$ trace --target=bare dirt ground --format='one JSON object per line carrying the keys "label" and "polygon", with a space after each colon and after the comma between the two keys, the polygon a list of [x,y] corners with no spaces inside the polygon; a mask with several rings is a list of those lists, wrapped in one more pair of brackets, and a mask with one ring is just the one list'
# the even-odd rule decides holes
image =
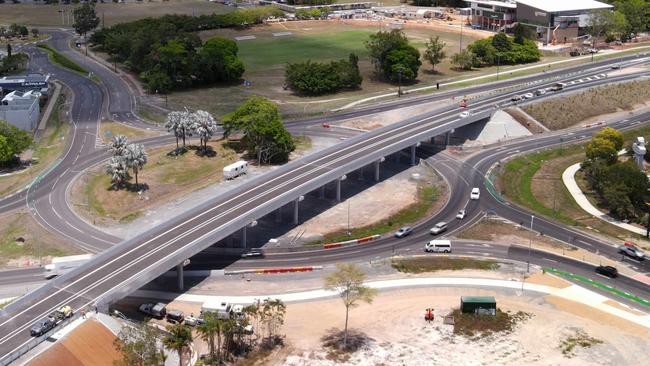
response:
{"label": "bare dirt ground", "polygon": [[119,359],[120,355],[114,348],[112,343],[115,338],[114,334],[112,333],[97,320],[91,319],[82,324],[59,342],[27,364],[30,366],[73,366],[77,365],[112,366],[114,361]]}
{"label": "bare dirt ground", "polygon": [[[367,337],[367,344],[352,355],[345,365],[482,365],[486,364],[515,365],[640,365],[645,363],[644,350],[650,340],[647,330],[642,335],[632,326],[599,322],[601,314],[591,315],[591,309],[579,306],[571,302],[561,303],[553,299],[521,297],[485,290],[477,290],[436,288],[432,289],[408,289],[380,293],[372,305],[363,304],[350,312],[350,325],[353,330],[363,332]],[[320,339],[333,327],[342,328],[344,317],[344,308],[339,299],[327,300],[288,305],[284,329],[290,349],[290,356],[279,355],[275,360],[267,360],[266,365],[336,365],[322,347]],[[442,317],[458,306],[459,296],[469,293],[476,295],[489,295],[496,296],[499,308],[513,312],[521,311],[531,314],[532,318],[522,322],[509,334],[495,334],[468,339],[464,336],[454,335],[452,326],[442,324]],[[574,355],[564,355],[560,347],[560,342],[577,331],[581,331],[604,342],[587,348],[576,347]],[[435,308],[435,321],[428,325],[423,319],[424,308]]]}

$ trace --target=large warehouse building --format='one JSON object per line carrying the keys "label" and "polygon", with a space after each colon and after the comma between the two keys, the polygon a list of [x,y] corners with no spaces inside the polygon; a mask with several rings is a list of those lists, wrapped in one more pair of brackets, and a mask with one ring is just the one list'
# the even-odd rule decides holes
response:
{"label": "large warehouse building", "polygon": [[605,3],[593,0],[506,0],[502,1],[482,0],[466,0],[471,10],[471,23],[480,28],[499,31],[517,22],[535,27],[538,37],[546,43],[565,42],[579,37],[587,26],[590,12],[596,10],[613,8],[613,6]]}

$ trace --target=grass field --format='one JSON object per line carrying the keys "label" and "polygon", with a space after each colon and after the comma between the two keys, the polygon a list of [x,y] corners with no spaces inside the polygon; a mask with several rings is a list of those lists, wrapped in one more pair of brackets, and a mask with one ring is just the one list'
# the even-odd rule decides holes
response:
{"label": "grass field", "polygon": [[393,268],[404,273],[425,273],[446,270],[463,270],[467,269],[486,270],[495,270],[499,268],[499,264],[491,260],[478,260],[470,258],[433,257],[429,256],[427,257],[410,258],[400,259],[394,259],[391,264]]}
{"label": "grass field", "polygon": [[650,101],[650,80],[643,80],[609,85],[590,89],[584,92],[543,101],[531,104],[523,108],[524,111],[552,130],[561,129],[575,125],[591,117],[597,116],[622,110],[630,110],[636,105]]}
{"label": "grass field", "polygon": [[61,107],[63,103],[63,99],[59,99],[52,113],[48,122],[47,127],[40,141],[36,143],[32,146],[33,152],[32,158],[34,159],[32,166],[25,170],[11,175],[0,177],[0,196],[4,196],[23,188],[49,167],[62,153],[67,139],[69,126],[64,120],[64,116]]}
{"label": "grass field", "polygon": [[[173,0],[167,1],[156,0],[144,2],[114,3],[108,2],[96,4],[97,15],[103,20],[105,27],[118,23],[132,21],[148,17],[154,17],[169,14],[193,14],[198,15],[229,12],[236,8],[200,0]],[[58,11],[64,9],[68,11],[74,9],[75,5],[17,4],[12,4],[8,1],[4,4],[0,4],[0,25],[7,25],[15,23],[31,26],[63,26],[62,14]],[[65,26],[70,26],[69,22],[66,20]]]}
{"label": "grass field", "polygon": [[150,131],[143,129],[138,128],[130,127],[124,124],[116,122],[102,122],[100,126],[100,136],[104,142],[110,141],[114,136],[121,135],[125,135],[130,141],[134,141],[140,139],[153,136],[160,135],[160,133],[154,131]]}

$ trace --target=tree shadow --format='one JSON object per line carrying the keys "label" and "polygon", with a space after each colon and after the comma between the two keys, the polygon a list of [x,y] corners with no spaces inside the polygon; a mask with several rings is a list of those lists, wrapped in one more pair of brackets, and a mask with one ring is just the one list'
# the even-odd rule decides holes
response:
{"label": "tree shadow", "polygon": [[323,347],[329,350],[331,356],[355,352],[365,346],[375,341],[375,340],[359,330],[353,329],[348,329],[347,346],[343,348],[344,331],[337,328],[330,328],[321,339]]}
{"label": "tree shadow", "polygon": [[227,149],[230,149],[234,151],[239,154],[244,153],[245,149],[244,145],[238,140],[228,140],[223,143],[223,147]]}
{"label": "tree shadow", "polygon": [[117,191],[124,190],[130,192],[140,192],[140,191],[144,192],[149,190],[149,185],[146,183],[140,183],[136,185],[136,184],[131,182],[127,182],[119,186],[111,185],[108,190],[111,191]]}
{"label": "tree shadow", "polygon": [[212,158],[217,156],[217,152],[214,150],[212,146],[208,145],[207,147],[200,147],[196,149],[195,153],[197,156],[204,157]]}
{"label": "tree shadow", "polygon": [[176,148],[166,154],[170,157],[175,157],[184,155],[187,151],[188,153],[188,148],[183,146],[179,146],[181,147]]}
{"label": "tree shadow", "polygon": [[442,75],[444,74],[437,70],[426,69],[419,71],[423,74],[430,75]]}

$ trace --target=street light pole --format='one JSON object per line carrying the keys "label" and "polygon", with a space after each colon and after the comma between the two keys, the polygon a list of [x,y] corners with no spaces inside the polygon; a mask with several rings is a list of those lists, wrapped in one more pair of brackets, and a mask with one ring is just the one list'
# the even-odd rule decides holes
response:
{"label": "street light pole", "polygon": [[533,215],[531,215],[530,234],[529,243],[529,247],[527,265],[527,273],[531,272],[530,271],[530,264],[531,252],[532,242],[533,228],[533,224],[535,216]]}
{"label": "street light pole", "polygon": [[347,214],[348,218],[347,223],[347,230],[348,236],[351,236],[350,225],[350,201],[348,198],[348,207]]}
{"label": "street light pole", "polygon": [[401,97],[402,94],[401,89],[402,70],[401,68],[400,68],[398,71],[398,97]]}
{"label": "street light pole", "polygon": [[497,72],[496,79],[498,82],[499,78],[499,74],[500,60],[500,53],[497,53]]}

